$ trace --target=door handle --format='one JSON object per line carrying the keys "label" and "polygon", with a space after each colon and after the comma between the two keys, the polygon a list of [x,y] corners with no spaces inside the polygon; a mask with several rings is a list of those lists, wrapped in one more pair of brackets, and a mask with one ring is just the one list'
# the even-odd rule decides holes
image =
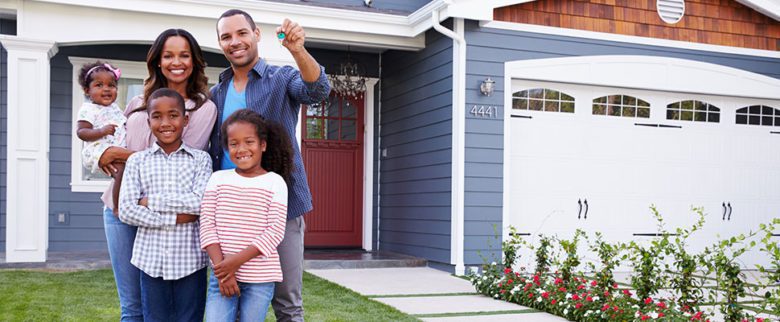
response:
{"label": "door handle", "polygon": [[725,221],[726,217],[726,214],[727,210],[725,202],[722,203],[723,212],[722,216],[722,220]]}
{"label": "door handle", "polygon": [[730,221],[732,211],[732,207],[729,202],[727,205],[728,209],[729,209],[728,213],[727,220]]}
{"label": "door handle", "polygon": [[584,219],[587,219],[587,215],[588,213],[589,207],[587,199],[584,200],[585,208]]}
{"label": "door handle", "polygon": [[582,203],[581,199],[578,199],[578,204],[579,208],[578,213],[578,221],[581,217],[582,207]]}

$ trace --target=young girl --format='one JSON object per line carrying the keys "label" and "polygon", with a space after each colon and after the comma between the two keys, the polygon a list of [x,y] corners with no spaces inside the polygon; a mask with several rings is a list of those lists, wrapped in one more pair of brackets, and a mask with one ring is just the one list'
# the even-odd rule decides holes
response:
{"label": "young girl", "polygon": [[292,149],[290,139],[279,125],[265,121],[259,114],[248,109],[241,109],[229,116],[221,126],[222,145],[227,149],[230,158],[236,165],[235,169],[218,171],[212,174],[203,197],[200,222],[201,247],[208,253],[214,268],[209,282],[206,315],[206,321],[235,321],[238,310],[240,311],[239,321],[263,321],[274,293],[274,282],[282,282],[282,273],[276,248],[283,238],[286,224],[288,194],[286,181],[292,171]]}
{"label": "young girl", "polygon": [[[115,102],[117,95],[117,83],[121,74],[120,70],[109,64],[98,61],[82,66],[79,75],[79,83],[84,91],[86,100],[79,109],[77,123],[77,136],[86,143],[82,150],[82,160],[84,167],[95,173],[100,170],[98,162],[104,151],[112,146],[124,147],[125,143],[125,128],[126,118],[121,110]],[[118,197],[124,165],[120,162],[114,162],[113,165],[118,171],[111,174],[114,178],[115,182],[112,193],[114,202],[113,208],[115,216],[118,212]]]}

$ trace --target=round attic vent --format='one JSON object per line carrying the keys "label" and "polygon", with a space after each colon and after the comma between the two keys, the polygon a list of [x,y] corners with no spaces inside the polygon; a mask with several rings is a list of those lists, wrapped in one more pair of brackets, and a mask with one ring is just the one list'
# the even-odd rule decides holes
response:
{"label": "round attic vent", "polygon": [[685,5],[684,0],[657,0],[657,11],[659,15],[663,21],[670,24],[674,24],[680,21],[684,14],[685,9]]}

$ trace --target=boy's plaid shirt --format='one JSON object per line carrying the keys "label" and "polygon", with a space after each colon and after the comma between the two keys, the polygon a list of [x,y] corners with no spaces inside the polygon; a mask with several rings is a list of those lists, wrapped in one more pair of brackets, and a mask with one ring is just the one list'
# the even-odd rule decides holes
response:
{"label": "boy's plaid shirt", "polygon": [[[138,226],[131,263],[151,277],[161,277],[166,280],[175,280],[186,276],[206,266],[208,262],[207,256],[200,248],[198,221],[185,224],[176,224],[176,214],[190,214],[199,215],[201,200],[212,171],[211,159],[208,153],[184,145],[167,156],[160,146],[156,144],[146,150],[134,153],[127,161],[120,191],[119,216],[122,221],[131,225]],[[138,200],[148,196],[148,207],[138,205]]]}

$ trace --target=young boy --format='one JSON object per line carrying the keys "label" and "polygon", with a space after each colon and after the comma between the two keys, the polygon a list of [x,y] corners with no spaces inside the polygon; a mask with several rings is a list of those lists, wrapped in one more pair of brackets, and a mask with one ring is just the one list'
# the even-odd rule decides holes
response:
{"label": "young boy", "polygon": [[201,199],[212,171],[210,154],[184,145],[181,138],[184,127],[188,124],[183,98],[174,90],[163,88],[152,93],[147,102],[150,128],[157,141],[153,146],[146,150],[135,153],[127,160],[124,179],[120,188],[119,214],[121,221],[138,227],[131,263],[142,271],[140,281],[144,321],[203,321],[206,294],[206,277],[207,255],[200,250],[198,221]]}

